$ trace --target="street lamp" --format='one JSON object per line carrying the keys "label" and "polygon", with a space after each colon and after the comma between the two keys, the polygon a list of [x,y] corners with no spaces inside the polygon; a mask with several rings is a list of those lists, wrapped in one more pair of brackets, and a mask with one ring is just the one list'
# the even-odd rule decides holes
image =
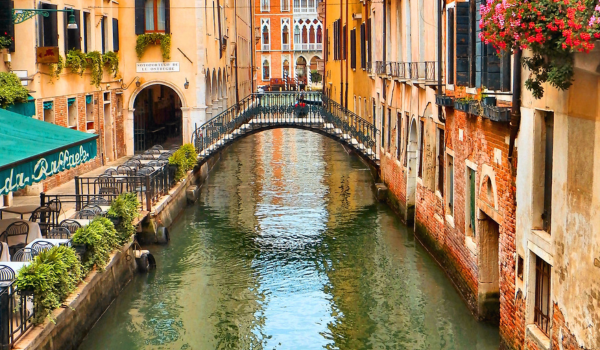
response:
{"label": "street lamp", "polygon": [[78,28],[74,14],[72,10],[71,11],[68,20],[67,30],[68,29],[78,29]]}
{"label": "street lamp", "polygon": [[37,15],[41,15],[48,18],[51,12],[69,12],[69,15],[67,29],[78,29],[77,23],[75,18],[73,9],[65,9],[61,10],[57,9],[12,9],[12,18],[13,24],[18,24],[23,22]]}

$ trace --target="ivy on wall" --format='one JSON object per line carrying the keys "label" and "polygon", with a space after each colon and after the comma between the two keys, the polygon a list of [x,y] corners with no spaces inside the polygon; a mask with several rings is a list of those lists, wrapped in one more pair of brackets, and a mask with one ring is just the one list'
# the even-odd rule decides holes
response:
{"label": "ivy on wall", "polygon": [[162,56],[165,61],[170,59],[171,39],[171,34],[150,33],[138,35],[136,42],[136,52],[138,59],[141,59],[147,48],[151,45],[160,45]]}

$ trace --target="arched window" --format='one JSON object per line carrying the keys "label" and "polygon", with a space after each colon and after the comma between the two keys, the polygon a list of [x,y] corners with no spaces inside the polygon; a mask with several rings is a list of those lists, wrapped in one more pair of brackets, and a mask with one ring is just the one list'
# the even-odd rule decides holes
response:
{"label": "arched window", "polygon": [[269,30],[267,26],[264,26],[263,29],[263,36],[262,34],[263,45],[269,45]]}
{"label": "arched window", "polygon": [[288,78],[290,76],[289,73],[289,62],[286,58],[283,63],[283,78]]}
{"label": "arched window", "polygon": [[300,43],[300,29],[298,25],[295,26],[294,35],[294,42],[296,43]]}
{"label": "arched window", "polygon": [[263,63],[263,80],[269,80],[270,78],[270,69],[268,60],[264,60]]}
{"label": "arched window", "polygon": [[308,32],[306,26],[303,26],[302,31],[302,43],[308,43]]}
{"label": "arched window", "polygon": [[311,43],[315,43],[315,30],[313,26],[311,26],[309,32],[309,42]]}
{"label": "arched window", "polygon": [[322,30],[321,26],[318,26],[317,29],[316,35],[317,43],[322,43]]}
{"label": "arched window", "polygon": [[285,44],[289,44],[289,31],[287,26],[284,26],[282,32],[282,43]]}
{"label": "arched window", "polygon": [[145,32],[165,32],[165,5],[164,0],[145,0]]}

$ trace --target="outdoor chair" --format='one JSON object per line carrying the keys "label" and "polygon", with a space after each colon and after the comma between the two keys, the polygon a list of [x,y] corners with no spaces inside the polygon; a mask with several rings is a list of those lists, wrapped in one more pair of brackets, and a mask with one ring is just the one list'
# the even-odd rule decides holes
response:
{"label": "outdoor chair", "polygon": [[84,210],[89,210],[93,212],[97,215],[101,215],[103,211],[98,205],[91,204],[87,204],[83,209]]}
{"label": "outdoor chair", "polygon": [[135,155],[134,155],[128,160],[141,160],[141,155],[137,154]]}
{"label": "outdoor chair", "polygon": [[169,153],[162,153],[158,158],[158,160],[168,160],[171,156],[171,154]]}
{"label": "outdoor chair", "polygon": [[71,237],[71,233],[68,228],[64,227],[54,227],[47,233],[46,238],[49,239],[70,239]]}
{"label": "outdoor chair", "polygon": [[93,181],[96,188],[110,187],[114,187],[115,181],[115,180],[111,175],[105,174],[101,174],[103,175],[99,175],[97,179]]}
{"label": "outdoor chair", "polygon": [[152,150],[163,150],[163,147],[160,145],[155,145],[150,148]]}
{"label": "outdoor chair", "polygon": [[[2,238],[7,240],[4,241],[10,245],[8,241],[9,237],[15,237],[24,236],[24,240],[21,241],[26,244],[29,232],[29,224],[24,221],[18,221],[9,225],[4,232]],[[14,242],[19,239],[17,238],[10,240]]]}
{"label": "outdoor chair", "polygon": [[118,173],[116,169],[112,168],[109,168],[105,170],[104,175],[115,176],[113,175],[118,175]]}
{"label": "outdoor chair", "polygon": [[151,148],[151,149],[145,151],[143,154],[149,154],[160,155],[160,153],[161,153],[159,149],[155,149]]}
{"label": "outdoor chair", "polygon": [[136,174],[138,176],[144,176],[152,174],[154,172],[154,168],[149,167],[145,167],[140,169],[139,169]]}
{"label": "outdoor chair", "polygon": [[102,195],[118,195],[119,193],[119,191],[117,187],[102,187],[101,189],[100,187],[99,194]]}
{"label": "outdoor chair", "polygon": [[63,227],[67,229],[72,234],[74,234],[80,227],[81,229],[81,224],[75,220],[67,219],[65,220],[64,220],[60,223],[60,227]]}
{"label": "outdoor chair", "polygon": [[97,216],[99,215],[94,212],[95,211],[89,210],[84,209],[76,213],[75,218],[78,219],[93,219]]}
{"label": "outdoor chair", "polygon": [[161,167],[160,163],[157,161],[152,161],[147,164],[146,165],[146,166],[153,167]]}
{"label": "outdoor chair", "polygon": [[0,266],[0,282],[11,282],[16,278],[16,274],[14,270],[8,266]]}
{"label": "outdoor chair", "polygon": [[138,167],[142,166],[141,160],[139,159],[131,159],[126,162],[127,165],[127,163],[136,165]]}
{"label": "outdoor chair", "polygon": [[173,145],[170,149],[170,151],[175,151],[179,149],[180,147],[180,145]]}
{"label": "outdoor chair", "polygon": [[47,232],[51,225],[51,219],[52,211],[49,206],[39,206],[31,215],[29,221],[34,222],[38,224],[42,233],[43,234]]}
{"label": "outdoor chair", "polygon": [[134,172],[132,168],[126,165],[121,165],[117,167],[117,171],[119,175],[128,175],[128,176],[134,173]]}
{"label": "outdoor chair", "polygon": [[141,156],[142,161],[143,160],[154,160],[156,159],[154,155],[152,154],[146,154],[146,153]]}
{"label": "outdoor chair", "polygon": [[30,248],[24,248],[15,252],[11,257],[11,261],[16,262],[28,262],[33,260],[36,255],[37,255],[35,251]]}
{"label": "outdoor chair", "polygon": [[110,201],[107,199],[103,197],[97,196],[93,197],[91,197],[88,201],[88,205],[102,205],[106,206],[110,205]]}
{"label": "outdoor chair", "polygon": [[50,249],[55,246],[51,243],[46,241],[37,241],[32,244],[31,249],[34,253],[34,255],[37,255],[42,252]]}

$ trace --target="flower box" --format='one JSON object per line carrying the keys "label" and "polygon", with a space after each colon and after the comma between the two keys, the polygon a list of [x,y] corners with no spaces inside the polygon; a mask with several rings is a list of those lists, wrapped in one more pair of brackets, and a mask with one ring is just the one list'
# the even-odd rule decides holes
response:
{"label": "flower box", "polygon": [[490,96],[486,97],[483,97],[481,103],[485,106],[495,106],[496,104],[496,97]]}
{"label": "flower box", "polygon": [[436,95],[436,105],[441,106],[450,107],[454,107],[454,98],[450,96],[442,95]]}
{"label": "flower box", "polygon": [[464,99],[457,99],[455,100],[454,101],[454,108],[457,110],[467,113],[469,112],[469,101],[468,101]]}
{"label": "flower box", "polygon": [[496,122],[510,122],[510,119],[511,109],[506,107],[488,106],[484,106],[484,117]]}
{"label": "flower box", "polygon": [[481,103],[477,101],[471,101],[469,104],[469,113],[476,116],[479,116],[482,108]]}

